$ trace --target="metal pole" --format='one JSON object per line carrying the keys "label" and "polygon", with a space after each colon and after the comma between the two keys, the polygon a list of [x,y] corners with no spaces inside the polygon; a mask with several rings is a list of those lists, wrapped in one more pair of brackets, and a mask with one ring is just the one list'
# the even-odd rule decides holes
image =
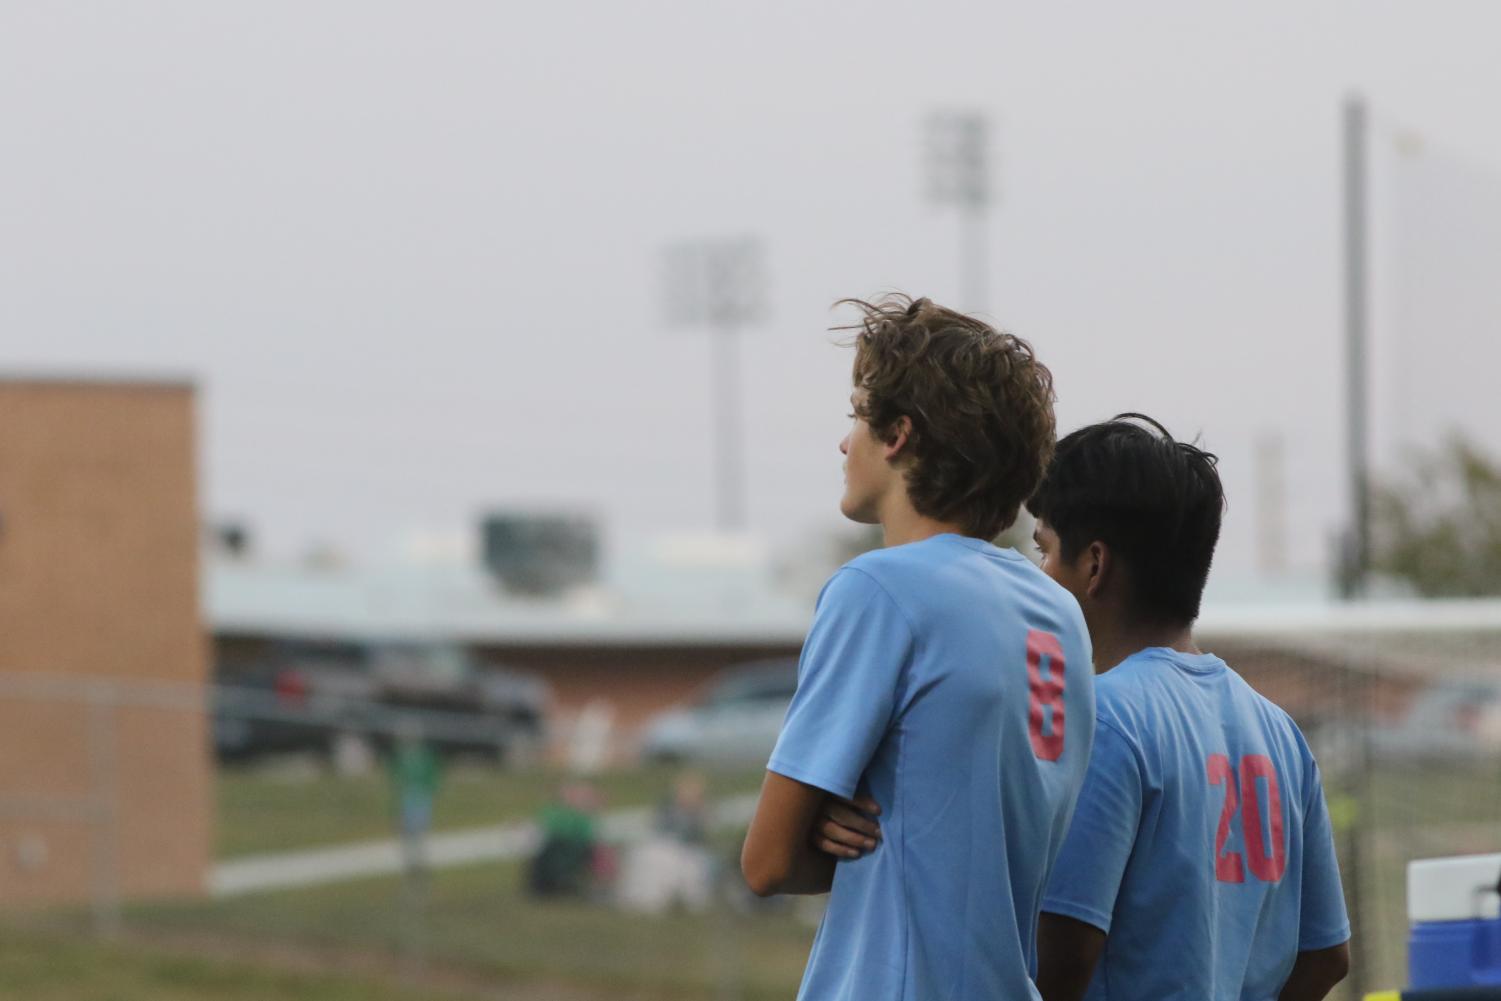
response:
{"label": "metal pole", "polygon": [[743,439],[741,432],[738,366],[738,326],[733,318],[726,317],[716,324],[711,333],[711,377],[716,399],[715,441],[716,519],[717,528],[723,532],[739,530],[744,526],[744,494]]}
{"label": "metal pole", "polygon": [[88,697],[88,748],[92,783],[93,817],[91,874],[93,923],[96,935],[111,940],[119,936],[121,928],[121,876],[118,754],[113,686],[105,682],[90,686]]}
{"label": "metal pole", "polygon": [[1354,934],[1352,938],[1353,952],[1347,987],[1352,998],[1364,997],[1372,979],[1372,953],[1369,934],[1380,922],[1366,919],[1369,902],[1365,890],[1366,867],[1374,862],[1375,853],[1366,851],[1366,839],[1379,821],[1375,796],[1372,732],[1375,715],[1374,696],[1374,680],[1362,674],[1356,682],[1359,686],[1358,766],[1354,775],[1354,788],[1349,794],[1353,802],[1353,814],[1343,817],[1349,834],[1344,847],[1346,852],[1345,867],[1350,876],[1346,891]]}
{"label": "metal pole", "polygon": [[958,215],[958,308],[971,312],[983,310],[987,304],[987,210],[991,196],[988,118],[977,112],[940,112],[929,116],[926,123],[929,194],[936,203],[954,205]]}
{"label": "metal pole", "polygon": [[751,237],[700,241],[669,247],[666,258],[668,321],[674,325],[705,328],[710,336],[709,358],[711,465],[715,525],[720,532],[740,531],[746,524],[746,474],[739,345],[741,328],[762,318],[764,293],[762,252],[759,242]]}
{"label": "metal pole", "polygon": [[1368,382],[1366,170],[1367,112],[1363,98],[1353,95],[1346,98],[1343,110],[1344,219],[1344,306],[1346,390],[1346,438],[1350,511],[1341,587],[1344,598],[1358,598],[1365,593],[1370,561],[1370,513],[1368,435]]}
{"label": "metal pole", "polygon": [[419,718],[411,718],[397,735],[396,760],[396,811],[402,848],[403,870],[401,898],[402,950],[401,968],[404,981],[410,986],[421,985],[426,973],[426,937],[428,882],[427,840],[431,817],[410,815],[407,797],[416,791],[405,787],[412,777],[402,774],[401,756],[432,753],[426,745],[427,735]]}
{"label": "metal pole", "polygon": [[1258,568],[1262,574],[1271,577],[1284,574],[1287,568],[1286,549],[1286,519],[1285,454],[1283,436],[1275,430],[1265,430],[1256,436],[1253,447],[1253,475],[1255,495],[1255,533]]}
{"label": "metal pole", "polygon": [[961,209],[963,216],[961,224],[962,256],[962,266],[964,275],[961,308],[967,312],[977,312],[985,309],[987,296],[986,285],[987,253],[986,242],[987,230],[984,205],[976,204]]}

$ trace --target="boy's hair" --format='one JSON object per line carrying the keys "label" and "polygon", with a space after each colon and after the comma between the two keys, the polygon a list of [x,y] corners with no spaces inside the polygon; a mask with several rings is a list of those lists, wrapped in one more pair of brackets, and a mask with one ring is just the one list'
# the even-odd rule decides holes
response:
{"label": "boy's hair", "polygon": [[1009,526],[1045,471],[1055,436],[1053,378],[1025,341],[928,300],[893,294],[874,303],[852,299],[840,300],[863,311],[860,323],[838,329],[856,330],[853,384],[865,393],[856,410],[879,440],[891,442],[901,417],[910,418],[912,428],[902,454],[907,492],[918,514],[961,525],[967,534],[990,540]]}
{"label": "boy's hair", "polygon": [[1042,484],[1028,502],[1028,510],[1057,533],[1063,560],[1072,560],[1093,541],[1103,541],[1128,568],[1132,587],[1129,604],[1132,611],[1153,624],[1185,624],[1197,619],[1226,503],[1215,456],[1191,444],[1176,441],[1161,424],[1141,414],[1128,413],[1075,431],[1059,441]]}

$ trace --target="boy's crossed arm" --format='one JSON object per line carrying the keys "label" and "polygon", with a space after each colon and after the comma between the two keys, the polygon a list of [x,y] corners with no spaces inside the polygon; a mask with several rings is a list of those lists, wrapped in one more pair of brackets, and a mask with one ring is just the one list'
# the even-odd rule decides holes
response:
{"label": "boy's crossed arm", "polygon": [[768,771],[742,852],[742,873],[753,892],[762,897],[777,894],[818,894],[830,891],[837,858],[856,858],[875,846],[880,836],[878,824],[859,813],[879,814],[881,808],[867,796],[848,802],[814,786]]}

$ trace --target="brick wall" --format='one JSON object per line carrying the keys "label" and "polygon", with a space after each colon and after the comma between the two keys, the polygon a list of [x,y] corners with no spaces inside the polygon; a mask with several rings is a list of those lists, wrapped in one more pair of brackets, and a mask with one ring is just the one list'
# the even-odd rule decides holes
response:
{"label": "brick wall", "polygon": [[[200,619],[193,390],[184,384],[0,380],[0,680],[0,793],[0,903],[86,898],[103,887],[115,887],[126,897],[201,892],[211,852],[212,774],[204,716],[191,706],[205,678],[207,643]],[[78,697],[94,679],[115,684],[94,690],[97,704]],[[144,690],[172,704],[139,705]]]}

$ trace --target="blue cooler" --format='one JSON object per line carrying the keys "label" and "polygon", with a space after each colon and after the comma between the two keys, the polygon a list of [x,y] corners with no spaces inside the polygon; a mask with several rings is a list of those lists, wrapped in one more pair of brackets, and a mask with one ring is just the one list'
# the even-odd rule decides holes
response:
{"label": "blue cooler", "polygon": [[1409,943],[1409,984],[1413,989],[1501,986],[1501,869],[1501,853],[1414,861],[1408,865],[1407,882],[1408,913],[1411,924]]}

